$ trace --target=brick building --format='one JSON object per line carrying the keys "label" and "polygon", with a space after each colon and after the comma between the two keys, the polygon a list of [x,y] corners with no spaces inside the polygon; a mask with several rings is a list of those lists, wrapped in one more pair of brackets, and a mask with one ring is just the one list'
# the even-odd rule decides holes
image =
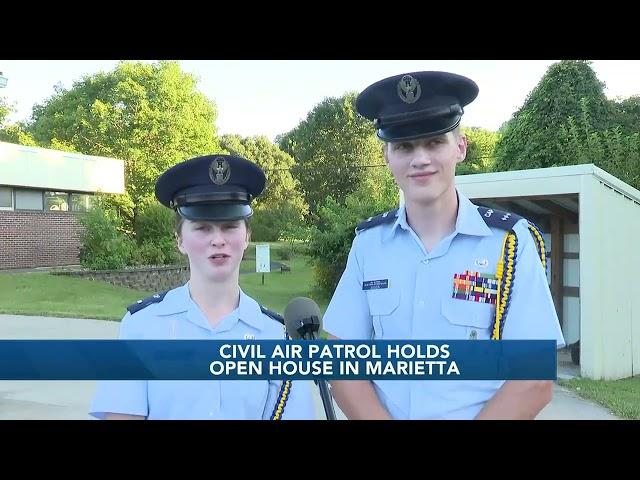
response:
{"label": "brick building", "polygon": [[87,210],[90,204],[91,196],[97,192],[112,193],[124,193],[124,161],[116,159],[92,156],[0,142],[0,269],[13,269],[78,264],[79,240],[82,227],[78,221],[78,215]]}

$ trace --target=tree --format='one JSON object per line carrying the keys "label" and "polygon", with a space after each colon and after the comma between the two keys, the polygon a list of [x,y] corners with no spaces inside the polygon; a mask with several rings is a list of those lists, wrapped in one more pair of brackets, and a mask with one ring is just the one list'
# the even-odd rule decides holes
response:
{"label": "tree", "polygon": [[356,93],[351,92],[339,97],[327,98],[316,106],[298,126],[280,137],[280,148],[291,155],[295,160],[296,164],[293,170],[294,177],[299,180],[311,213],[315,215],[326,198],[330,196],[339,203],[344,203],[345,198],[360,187],[364,183],[368,182],[372,187],[380,183],[379,179],[388,175],[385,168],[372,168],[367,166],[384,164],[380,142],[376,137],[371,122],[357,114],[355,107]]}
{"label": "tree", "polygon": [[7,119],[8,116],[15,111],[15,107],[7,103],[3,97],[0,97],[0,141],[31,146],[37,146],[36,142],[29,134],[25,132],[24,125],[20,123],[8,124]]}
{"label": "tree", "polygon": [[616,115],[617,119],[616,123],[620,125],[622,131],[628,134],[637,133],[640,128],[640,95],[635,95],[615,103],[617,113]]}
{"label": "tree", "polygon": [[318,221],[310,229],[308,253],[313,261],[315,285],[323,297],[329,297],[334,290],[345,268],[349,251],[355,235],[355,228],[361,222],[374,215],[397,208],[399,203],[399,192],[396,186],[388,183],[388,187],[377,196],[372,196],[365,185],[347,196],[342,204],[337,202],[331,197],[327,198],[319,208],[318,215]]}
{"label": "tree", "polygon": [[[560,130],[560,154],[565,161],[570,164],[592,163],[602,168],[606,171],[636,188],[640,188],[640,131],[632,126],[621,123],[612,128],[599,130],[594,127],[588,110],[587,99],[582,99],[582,115],[577,118],[570,117]],[[625,127],[630,129],[625,132]]]}
{"label": "tree", "polygon": [[593,127],[597,130],[609,129],[613,120],[613,107],[604,94],[604,84],[598,80],[588,61],[570,60],[553,64],[538,84],[527,97],[524,104],[504,127],[503,133],[496,146],[496,171],[537,168],[568,164],[569,160],[561,156],[562,126],[571,118],[579,118],[582,114],[585,105]]}
{"label": "tree", "polygon": [[7,103],[4,97],[0,97],[0,128],[4,126],[3,125],[6,119],[7,116],[13,112],[13,110],[12,106]]}
{"label": "tree", "polygon": [[130,202],[121,202],[134,206],[131,211],[123,211],[128,228],[132,229],[138,205],[143,204],[146,198],[153,196],[155,181],[162,172],[174,164],[193,156],[219,151],[215,128],[216,106],[196,89],[196,80],[191,74],[183,73],[176,62],[163,61],[156,64],[133,62],[122,62],[111,72],[86,76],[67,90],[58,85],[53,96],[41,105],[35,106],[28,130],[41,146],[58,145],[87,154],[119,158],[125,160],[125,186]]}
{"label": "tree", "polygon": [[28,146],[39,146],[33,137],[25,130],[24,125],[20,123],[7,125],[6,127],[0,129],[0,141],[18,144]]}
{"label": "tree", "polygon": [[233,154],[241,156],[254,162],[264,170],[267,180],[265,190],[262,196],[258,198],[254,204],[256,215],[252,221],[253,238],[262,241],[273,241],[286,237],[290,227],[300,226],[305,216],[308,212],[308,208],[299,189],[299,182],[293,178],[291,170],[294,165],[294,159],[264,136],[242,138],[238,135],[224,135],[220,140],[222,147]]}
{"label": "tree", "polygon": [[456,167],[456,174],[463,175],[467,174],[484,173],[492,171],[495,161],[495,148],[500,135],[496,132],[477,127],[463,127],[462,130],[467,138],[467,154],[465,160]]}

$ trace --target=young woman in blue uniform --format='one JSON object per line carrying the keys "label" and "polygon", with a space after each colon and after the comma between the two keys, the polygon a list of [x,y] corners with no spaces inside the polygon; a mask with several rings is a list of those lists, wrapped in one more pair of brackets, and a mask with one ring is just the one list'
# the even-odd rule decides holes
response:
{"label": "young woman in blue uniform", "polygon": [[[281,316],[264,308],[243,292],[239,285],[239,266],[250,239],[249,218],[252,214],[251,201],[262,193],[265,186],[265,174],[256,164],[238,156],[224,155],[210,155],[195,158],[176,165],[161,175],[156,184],[156,195],[160,203],[177,211],[176,231],[177,247],[189,259],[190,279],[185,285],[153,296],[129,306],[120,326],[120,339],[199,339],[224,340],[285,339],[285,332]],[[202,381],[100,381],[90,412],[94,417],[106,419],[315,419],[309,381],[252,380],[212,380]]]}

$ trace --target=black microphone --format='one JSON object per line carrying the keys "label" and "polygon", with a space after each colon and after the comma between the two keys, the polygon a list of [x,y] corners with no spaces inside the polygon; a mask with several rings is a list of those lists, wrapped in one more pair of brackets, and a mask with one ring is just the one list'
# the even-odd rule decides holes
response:
{"label": "black microphone", "polygon": [[[314,301],[305,297],[297,297],[289,302],[284,311],[284,319],[287,332],[292,339],[314,340],[318,338],[318,333],[321,328],[321,314],[320,309]],[[319,388],[321,397],[326,415],[328,420],[336,420],[332,397],[326,380],[320,379],[315,381]]]}

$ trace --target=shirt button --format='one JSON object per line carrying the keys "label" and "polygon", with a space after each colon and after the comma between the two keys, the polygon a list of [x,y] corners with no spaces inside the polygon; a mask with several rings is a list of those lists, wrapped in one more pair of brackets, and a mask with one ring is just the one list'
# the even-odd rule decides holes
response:
{"label": "shirt button", "polygon": [[474,340],[477,338],[477,331],[475,330],[473,330],[470,332],[469,339]]}
{"label": "shirt button", "polygon": [[209,411],[209,416],[213,416],[214,414],[215,413],[211,411],[210,413]]}
{"label": "shirt button", "polygon": [[424,306],[425,302],[422,300],[421,299],[418,303],[419,306],[422,307]]}
{"label": "shirt button", "polygon": [[428,264],[429,263],[429,259],[426,259],[422,260],[423,265],[424,264]]}

